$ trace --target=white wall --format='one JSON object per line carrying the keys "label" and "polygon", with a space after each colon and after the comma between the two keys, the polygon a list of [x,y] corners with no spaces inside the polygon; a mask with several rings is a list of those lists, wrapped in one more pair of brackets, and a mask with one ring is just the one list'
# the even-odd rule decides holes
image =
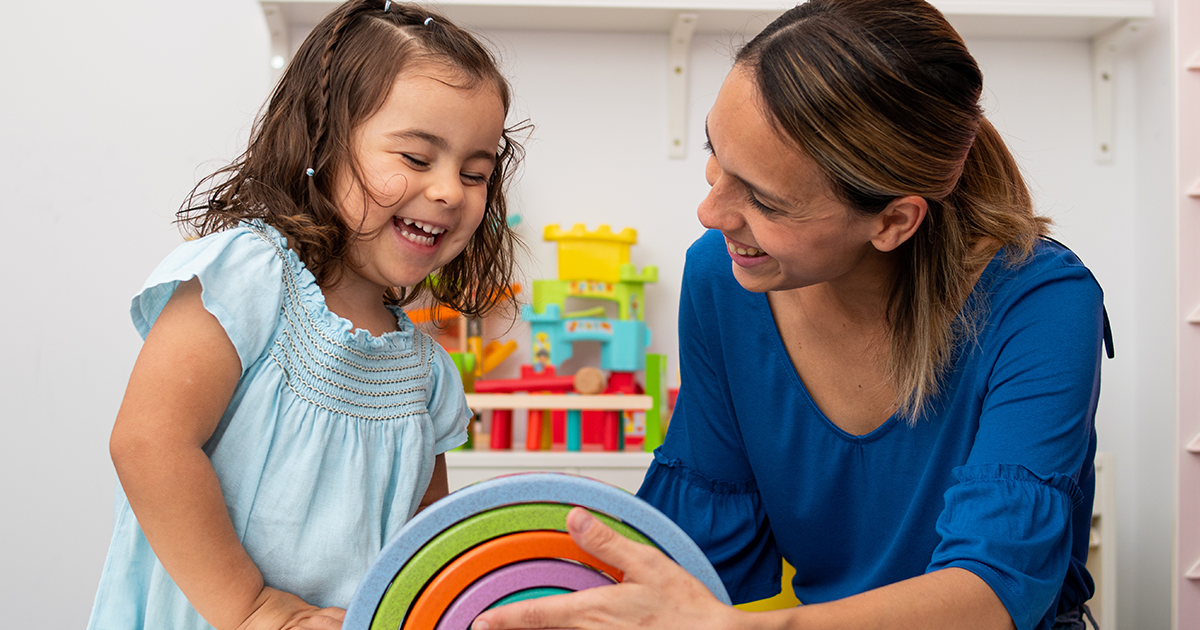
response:
{"label": "white wall", "polygon": [[[266,27],[254,0],[217,0],[187,4],[130,0],[120,3],[63,7],[8,2],[0,28],[4,98],[0,108],[0,169],[5,309],[0,386],[4,437],[0,442],[0,484],[6,504],[0,527],[0,598],[8,627],[67,628],[84,624],[108,542],[114,481],[105,441],[140,342],[127,319],[128,300],[161,257],[179,241],[171,215],[196,180],[237,153],[268,87]],[[1117,342],[1118,359],[1107,362],[1099,418],[1101,449],[1117,453],[1120,543],[1120,627],[1142,630],[1169,626],[1173,412],[1173,219],[1169,197],[1170,88],[1163,38],[1157,36],[1122,58],[1118,69],[1117,160],[1101,167],[1091,159],[1089,55],[1085,42],[970,41],[986,74],[987,108],[1027,169],[1041,208],[1059,222],[1057,235],[1089,263],[1104,288]],[[702,122],[728,65],[734,37],[698,35],[693,44],[689,158],[666,159],[665,35],[496,32],[491,35],[516,86],[516,112],[537,124],[514,203],[535,260],[528,264],[529,278],[554,276],[554,248],[539,238],[546,223],[629,226],[639,231],[634,264],[659,266],[660,281],[646,292],[654,351],[668,353],[675,379],[674,316],[684,249],[701,232],[693,210],[704,194]],[[1171,0],[1160,0],[1160,15],[1169,15]]]}

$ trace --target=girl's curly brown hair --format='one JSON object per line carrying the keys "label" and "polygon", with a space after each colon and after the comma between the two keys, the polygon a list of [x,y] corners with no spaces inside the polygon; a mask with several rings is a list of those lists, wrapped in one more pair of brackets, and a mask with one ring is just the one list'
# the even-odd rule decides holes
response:
{"label": "girl's curly brown hair", "polygon": [[[349,168],[361,186],[363,182],[351,148],[351,133],[383,106],[398,73],[415,63],[436,63],[462,76],[461,89],[473,89],[483,84],[495,87],[507,115],[511,101],[510,88],[491,53],[472,36],[442,16],[411,4],[381,0],[350,0],[330,13],[309,34],[288,66],[252,132],[248,149],[231,164],[200,181],[177,214],[177,221],[195,236],[205,236],[257,218],[279,230],[322,287],[338,283],[352,245],[363,234],[344,223],[333,199],[333,186],[339,170]],[[524,152],[513,136],[528,128],[524,123],[503,132],[490,178],[483,220],[463,252],[437,272],[437,282],[427,280],[411,288],[393,287],[382,297],[387,304],[405,305],[429,290],[434,299],[466,315],[479,318],[512,295],[517,237],[508,225],[505,190]]]}

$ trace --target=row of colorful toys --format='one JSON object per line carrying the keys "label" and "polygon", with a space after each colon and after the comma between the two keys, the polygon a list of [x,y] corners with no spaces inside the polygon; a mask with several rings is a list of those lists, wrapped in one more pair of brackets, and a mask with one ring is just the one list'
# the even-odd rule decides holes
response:
{"label": "row of colorful toys", "polygon": [[[532,303],[524,306],[520,316],[531,326],[530,363],[521,365],[519,378],[493,380],[485,376],[518,349],[515,340],[483,342],[483,321],[464,317],[441,306],[409,312],[415,323],[433,322],[440,341],[450,352],[461,373],[474,412],[467,449],[511,450],[515,411],[526,411],[525,450],[624,450],[631,447],[651,451],[662,442],[675,392],[667,387],[665,355],[646,353],[652,336],[644,321],[644,287],[657,281],[657,267],[647,265],[639,272],[630,261],[630,249],[638,235],[631,227],[616,233],[606,224],[591,232],[579,223],[566,232],[555,225],[546,226],[542,238],[558,245],[558,278],[533,280]],[[556,373],[573,356],[575,342],[599,342],[600,367],[583,367],[571,376]],[[617,316],[608,318],[605,306],[566,312],[567,298],[615,303]],[[481,439],[486,427],[488,440]]]}

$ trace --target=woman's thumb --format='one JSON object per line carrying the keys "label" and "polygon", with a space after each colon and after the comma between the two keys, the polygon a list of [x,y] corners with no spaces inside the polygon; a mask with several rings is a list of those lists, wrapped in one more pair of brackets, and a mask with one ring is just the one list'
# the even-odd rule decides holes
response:
{"label": "woman's thumb", "polygon": [[645,546],[623,536],[603,523],[584,508],[576,507],[569,512],[566,519],[568,532],[579,547],[602,561],[622,571],[628,580],[630,570],[638,561]]}

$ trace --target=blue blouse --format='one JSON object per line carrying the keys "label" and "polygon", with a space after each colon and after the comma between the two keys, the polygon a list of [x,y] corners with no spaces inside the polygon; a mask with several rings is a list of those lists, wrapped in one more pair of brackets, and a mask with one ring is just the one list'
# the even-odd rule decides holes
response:
{"label": "blue blouse", "polygon": [[1090,598],[1094,585],[1085,567],[1094,493],[1095,414],[1100,382],[1100,354],[1105,325],[1101,289],[1086,267],[1068,250],[1052,242],[1040,241],[1032,256],[1015,267],[998,253],[977,282],[970,304],[984,308],[977,338],[960,348],[930,415],[912,424],[896,415],[867,435],[853,436],[829,422],[807,393],[778,334],[765,294],[748,293],[735,281],[721,233],[710,230],[688,251],[679,314],[681,389],[666,439],[656,453],[639,495],[672,518],[699,543],[717,569],[735,602],[752,601],[777,594],[782,556],[797,569],[792,588],[802,603],[817,603],[842,598],[942,568],[959,566],[976,574],[993,588],[1020,630],[1049,630],[1058,610],[1076,606]]}
{"label": "blue blouse", "polygon": [[[258,222],[182,244],[158,266],[134,300],[131,311],[136,329],[144,338],[179,283],[197,276],[201,282],[203,303],[225,329],[241,360],[242,374],[228,408],[205,449],[217,474],[234,529],[269,586],[294,593],[316,606],[348,606],[359,581],[379,552],[416,511],[432,477],[435,455],[465,443],[469,412],[457,370],[445,351],[394,308],[400,330],[375,337],[330,311],[314,278],[276,230]],[[118,486],[113,536],[88,628],[96,630],[163,629],[210,629],[164,570],[146,540],[122,491]]]}

